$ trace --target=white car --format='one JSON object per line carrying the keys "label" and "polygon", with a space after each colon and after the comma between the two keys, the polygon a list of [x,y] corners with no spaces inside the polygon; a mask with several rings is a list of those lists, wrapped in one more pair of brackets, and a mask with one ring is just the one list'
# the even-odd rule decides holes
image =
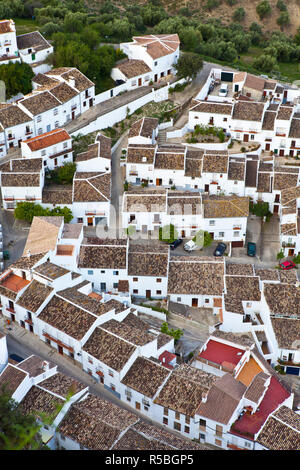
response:
{"label": "white car", "polygon": [[184,250],[189,252],[193,251],[197,249],[199,249],[199,248],[193,240],[191,240],[184,245]]}
{"label": "white car", "polygon": [[219,92],[219,96],[224,97],[226,97],[228,93],[228,84],[221,84],[221,86]]}

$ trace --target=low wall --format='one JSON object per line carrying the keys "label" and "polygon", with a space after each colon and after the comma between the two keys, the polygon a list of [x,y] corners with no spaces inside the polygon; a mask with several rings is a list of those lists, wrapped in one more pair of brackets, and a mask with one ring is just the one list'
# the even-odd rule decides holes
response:
{"label": "low wall", "polygon": [[167,317],[165,313],[156,311],[150,308],[141,306],[139,305],[131,304],[131,307],[137,310],[137,311],[145,314],[159,319],[163,321],[167,321]]}
{"label": "low wall", "polygon": [[229,141],[225,143],[200,143],[192,144],[184,142],[181,144],[187,146],[194,147],[199,149],[216,150],[227,150],[228,144],[231,141]]}
{"label": "low wall", "polygon": [[158,129],[159,127],[159,130],[165,129],[173,126],[173,119],[170,120],[170,121],[159,124]]}
{"label": "low wall", "polygon": [[186,133],[190,131],[188,122],[185,126],[180,129],[175,130],[173,131],[167,132],[167,139],[179,137],[183,137]]}
{"label": "low wall", "polygon": [[107,100],[118,95],[123,92],[128,90],[128,85],[125,83],[105,91],[96,95],[95,96],[95,101],[94,103],[95,105]]}

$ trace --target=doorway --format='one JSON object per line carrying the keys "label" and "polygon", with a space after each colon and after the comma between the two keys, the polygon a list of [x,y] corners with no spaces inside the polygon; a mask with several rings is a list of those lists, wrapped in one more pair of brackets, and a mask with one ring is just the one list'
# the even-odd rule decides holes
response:
{"label": "doorway", "polygon": [[192,298],[192,307],[198,307],[198,299],[196,298]]}
{"label": "doorway", "polygon": [[151,298],[151,290],[146,290],[146,298],[149,298],[147,299]]}
{"label": "doorway", "polygon": [[59,344],[58,346],[58,350],[59,354],[63,355],[63,349]]}
{"label": "doorway", "polygon": [[248,142],[249,140],[249,135],[248,134],[244,134],[243,142],[244,140],[244,142]]}
{"label": "doorway", "polygon": [[88,217],[87,220],[87,225],[89,226],[93,226],[93,218],[92,217]]}
{"label": "doorway", "polygon": [[75,111],[72,111],[71,117],[73,121],[75,118]]}
{"label": "doorway", "polygon": [[89,106],[92,107],[93,105],[93,98],[90,98],[89,102]]}
{"label": "doorway", "polygon": [[142,78],[139,78],[138,81],[138,86],[141,86],[142,84]]}

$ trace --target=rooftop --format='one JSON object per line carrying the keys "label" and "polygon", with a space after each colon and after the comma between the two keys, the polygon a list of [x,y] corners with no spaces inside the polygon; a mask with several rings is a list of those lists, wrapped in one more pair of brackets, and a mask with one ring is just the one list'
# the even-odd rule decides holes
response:
{"label": "rooftop", "polygon": [[62,216],[57,216],[45,217],[35,216],[32,222],[27,239],[23,253],[25,255],[29,254],[34,255],[41,253],[45,253],[50,250],[54,250],[56,246],[60,228],[64,220]]}
{"label": "rooftop", "polygon": [[152,59],[156,59],[174,53],[180,45],[180,42],[178,34],[151,34],[143,36],[137,36],[133,37],[134,44],[135,43],[144,47]]}
{"label": "rooftop", "polygon": [[137,60],[129,59],[120,63],[115,66],[117,68],[129,79],[137,76],[145,74],[151,71],[150,67],[142,60]]}
{"label": "rooftop", "polygon": [[23,381],[28,375],[27,373],[10,364],[8,364],[5,368],[0,375],[0,389],[4,386],[6,386],[8,392],[12,394],[16,391]]}
{"label": "rooftop", "polygon": [[202,201],[204,209],[204,218],[209,218],[244,217],[248,217],[249,213],[249,197],[226,196],[206,195],[202,195]]}
{"label": "rooftop", "polygon": [[148,397],[153,398],[156,393],[167,377],[169,373],[167,369],[157,364],[146,358],[138,357],[124,377],[121,382],[125,385],[131,388]]}
{"label": "rooftop", "polygon": [[271,317],[272,326],[279,348],[291,350],[295,350],[299,349],[299,345],[297,348],[298,341],[300,337],[300,320],[287,318],[277,318]]}
{"label": "rooftop", "polygon": [[70,271],[62,267],[48,261],[42,264],[41,264],[34,268],[34,271],[43,277],[48,278],[46,279],[54,280],[65,275],[66,274],[70,272]]}
{"label": "rooftop", "polygon": [[264,293],[266,301],[270,309],[272,315],[279,315],[285,317],[292,317],[298,319],[300,318],[300,288],[298,288],[294,285],[289,285],[280,283],[282,284],[264,284]]}
{"label": "rooftop", "polygon": [[23,49],[33,48],[35,52],[46,49],[52,47],[38,31],[28,33],[17,36],[17,45],[19,50],[25,50]]}
{"label": "rooftop", "polygon": [[81,245],[80,250],[78,265],[79,268],[100,269],[126,269],[126,264],[127,246],[96,245]]}
{"label": "rooftop", "polygon": [[206,349],[199,353],[199,357],[220,365],[222,365],[233,370],[239,362],[244,354],[245,353],[244,349],[237,348],[214,340],[210,339],[206,345]]}
{"label": "rooftop", "polygon": [[65,129],[55,129],[55,130],[45,133],[27,140],[25,142],[32,151],[40,150],[67,140],[72,139],[68,133]]}
{"label": "rooftop", "polygon": [[34,279],[29,283],[29,285],[20,297],[17,302],[17,304],[32,312],[36,313],[43,303],[50,295],[53,291],[52,288],[41,283]]}
{"label": "rooftop", "polygon": [[234,104],[232,117],[233,119],[250,121],[261,122],[264,110],[264,104],[256,102],[239,101]]}
{"label": "rooftop", "polygon": [[60,372],[57,373],[39,383],[39,386],[48,391],[56,394],[66,399],[70,393],[75,394],[85,389],[86,385],[79,381]]}

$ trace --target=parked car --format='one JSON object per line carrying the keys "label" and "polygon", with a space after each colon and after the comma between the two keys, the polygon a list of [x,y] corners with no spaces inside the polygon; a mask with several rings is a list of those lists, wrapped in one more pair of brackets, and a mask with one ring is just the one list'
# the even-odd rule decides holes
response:
{"label": "parked car", "polygon": [[222,84],[219,91],[219,96],[224,97],[226,97],[228,93],[228,84]]}
{"label": "parked car", "polygon": [[247,247],[247,254],[248,256],[252,256],[252,257],[256,256],[256,244],[252,242],[248,242]]}
{"label": "parked car", "polygon": [[184,250],[190,252],[201,248],[192,240],[191,240],[184,245]]}
{"label": "parked car", "polygon": [[287,270],[291,269],[296,268],[295,262],[294,264],[292,261],[283,261],[285,262],[281,263],[280,264],[281,269],[286,270]]}
{"label": "parked car", "polygon": [[216,248],[214,252],[214,256],[221,256],[225,253],[227,246],[225,243],[219,243]]}
{"label": "parked car", "polygon": [[170,249],[173,250],[179,246],[183,241],[182,239],[178,239],[176,240],[171,243],[170,244]]}

